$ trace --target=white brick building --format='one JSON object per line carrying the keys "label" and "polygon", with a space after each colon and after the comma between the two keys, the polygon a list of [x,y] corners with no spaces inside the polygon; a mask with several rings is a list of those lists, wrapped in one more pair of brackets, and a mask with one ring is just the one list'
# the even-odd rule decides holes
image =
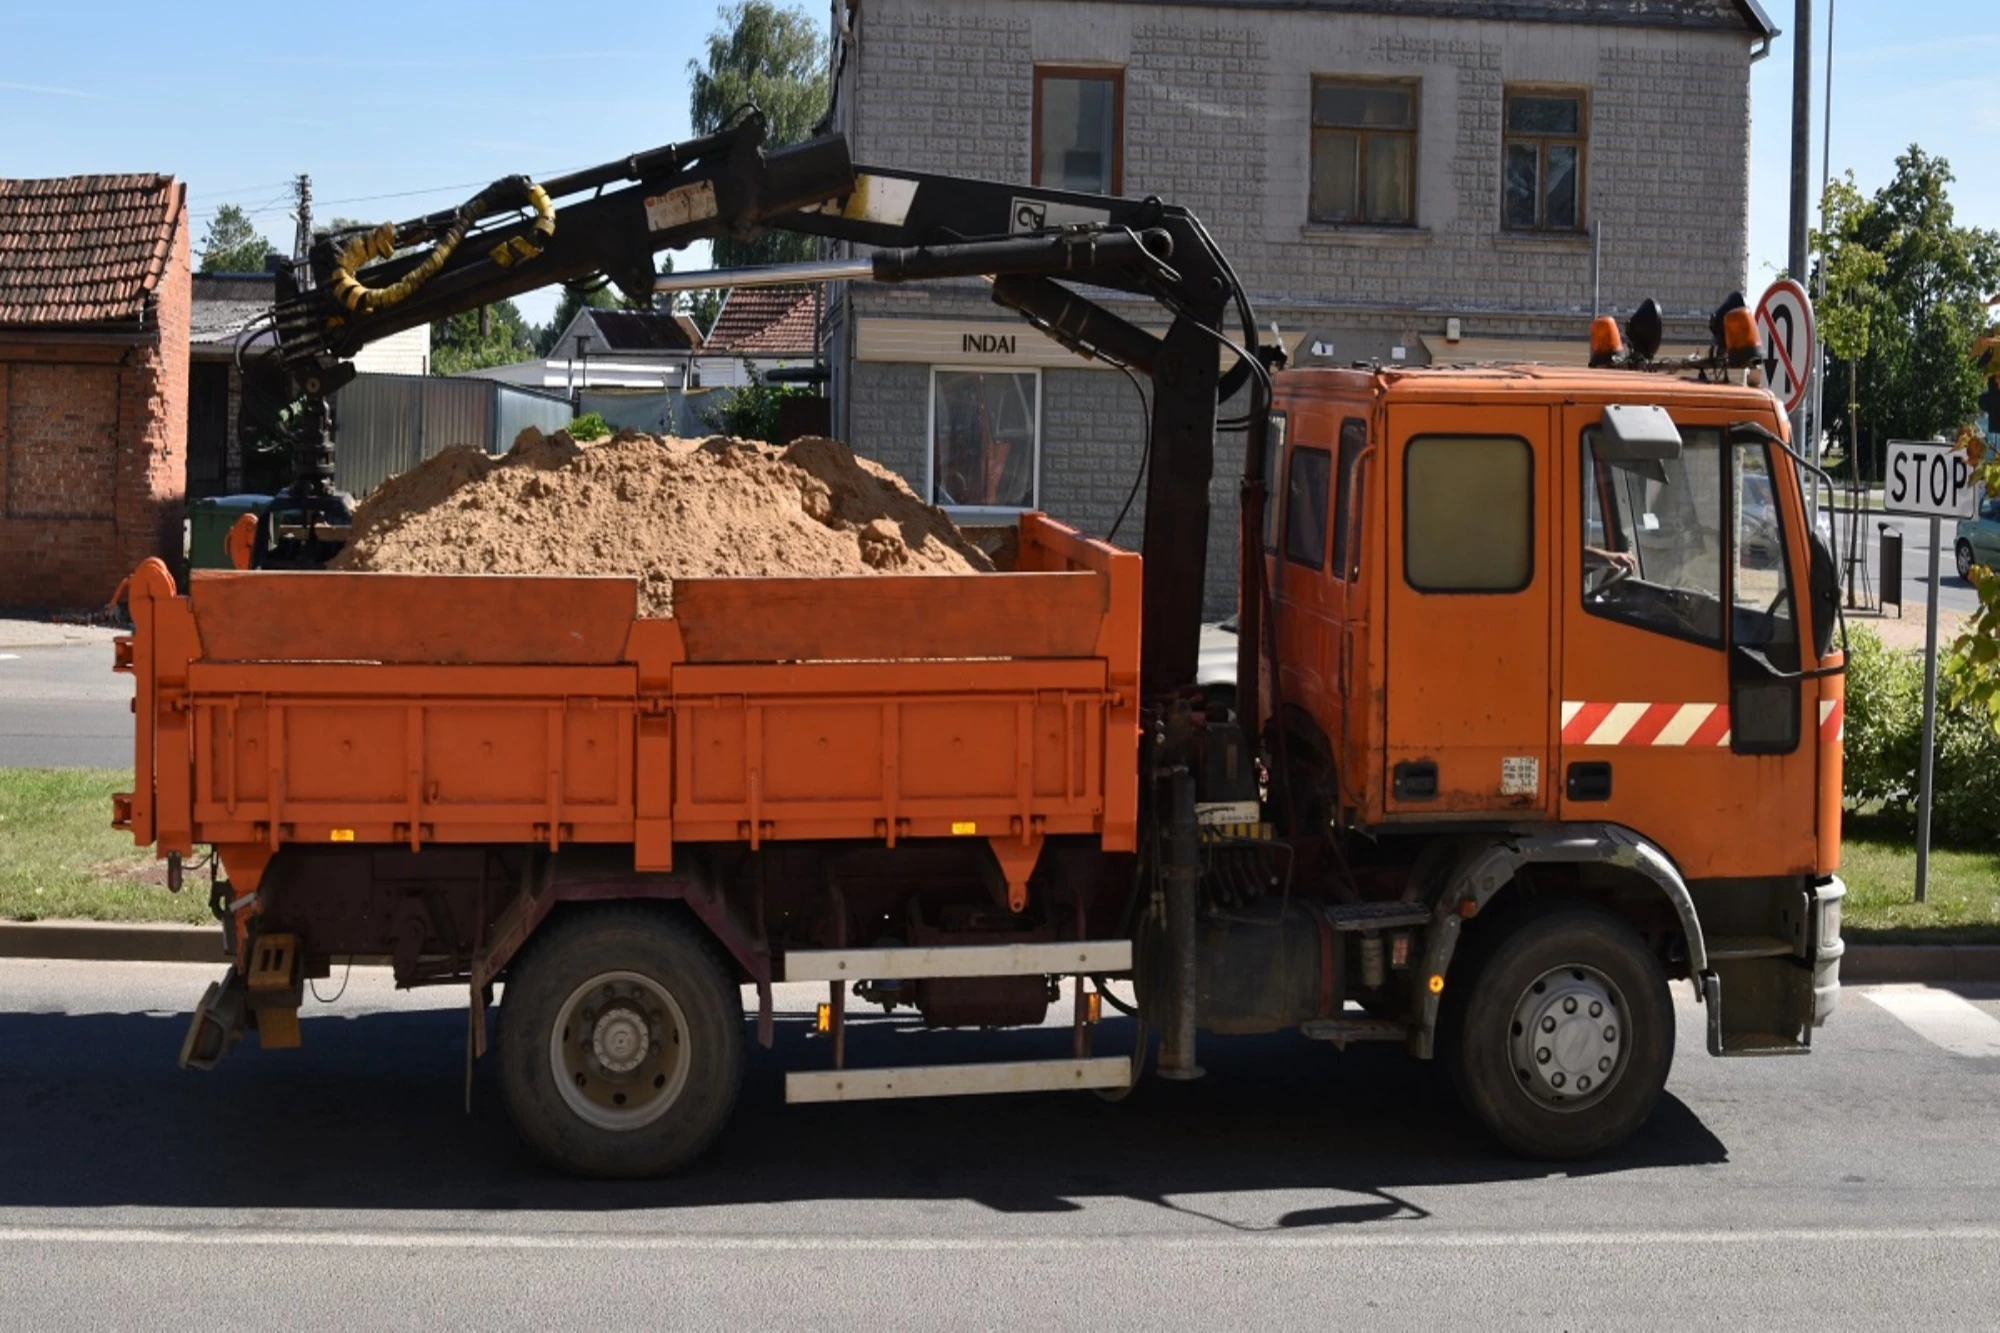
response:
{"label": "white brick building", "polygon": [[[1200,214],[1244,280],[1266,329],[1275,322],[1291,347],[1307,336],[1343,361],[1582,357],[1596,290],[1605,311],[1622,314],[1650,295],[1668,315],[1669,344],[1705,344],[1707,313],[1746,278],[1750,68],[1775,31],[1753,0],[834,0],[836,120],[859,162],[1170,200]],[[989,509],[1034,505],[1102,534],[1130,489],[1143,441],[1137,395],[1118,373],[1085,366],[988,301],[981,283],[903,289],[854,286],[835,294],[828,325],[836,431],[941,503]],[[1237,458],[1225,436],[1217,458],[1209,599],[1217,611],[1228,603]],[[1133,307],[1141,323],[1163,325],[1156,311]]]}

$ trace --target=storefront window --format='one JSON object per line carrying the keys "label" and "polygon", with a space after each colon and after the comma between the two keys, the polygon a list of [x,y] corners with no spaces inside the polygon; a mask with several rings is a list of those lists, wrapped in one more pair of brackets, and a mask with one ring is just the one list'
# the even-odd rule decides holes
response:
{"label": "storefront window", "polygon": [[936,369],[932,379],[930,501],[944,507],[1030,509],[1037,504],[1039,428],[1039,377],[1037,373]]}

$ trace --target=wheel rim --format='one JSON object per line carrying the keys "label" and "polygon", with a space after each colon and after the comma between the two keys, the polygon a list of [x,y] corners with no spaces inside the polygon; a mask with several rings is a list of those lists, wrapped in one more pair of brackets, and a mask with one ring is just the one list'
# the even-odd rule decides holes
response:
{"label": "wheel rim", "polygon": [[1959,543],[1955,549],[1955,557],[1958,575],[1962,578],[1968,577],[1973,563],[1971,548],[1967,543]]}
{"label": "wheel rim", "polygon": [[630,1131],[651,1123],[673,1106],[686,1085],[691,1054],[688,1025],[677,1000],[656,981],[637,972],[619,971],[600,974],[579,985],[562,1005],[550,1036],[549,1055],[552,1075],[567,1107],[587,1123],[607,1130]]}
{"label": "wheel rim", "polygon": [[1549,970],[1525,989],[1513,1010],[1509,1045],[1518,1086],[1541,1107],[1562,1112],[1582,1111],[1607,1097],[1625,1073],[1631,1041],[1622,993],[1603,973],[1585,966],[1569,965]]}

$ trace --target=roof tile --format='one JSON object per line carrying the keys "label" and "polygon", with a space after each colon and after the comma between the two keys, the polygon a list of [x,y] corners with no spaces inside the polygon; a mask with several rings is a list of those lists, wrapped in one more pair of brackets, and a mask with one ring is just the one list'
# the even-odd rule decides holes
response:
{"label": "roof tile", "polygon": [[68,326],[151,319],[149,301],[168,265],[177,226],[185,225],[185,190],[171,175],[128,174],[36,179],[0,179],[0,326]]}
{"label": "roof tile", "polygon": [[709,353],[795,357],[812,357],[815,353],[816,308],[812,287],[785,286],[781,287],[738,287],[730,290],[703,347]]}

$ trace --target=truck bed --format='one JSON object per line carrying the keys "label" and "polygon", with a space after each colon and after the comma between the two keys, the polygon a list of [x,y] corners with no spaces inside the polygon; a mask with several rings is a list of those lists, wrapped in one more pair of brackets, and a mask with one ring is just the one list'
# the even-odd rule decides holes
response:
{"label": "truck bed", "polygon": [[671,870],[677,844],[985,836],[1016,863],[1050,834],[1094,834],[1109,851],[1135,846],[1141,561],[1036,513],[1022,517],[1015,569],[987,575],[677,580],[671,618],[639,617],[635,579],[197,571],[183,596],[160,561],[147,561],[129,582],[133,635],[118,642],[119,669],[136,675],[135,792],[118,799],[115,824],[165,854],[204,844],[275,850],[287,843],[631,844],[637,870]]}

